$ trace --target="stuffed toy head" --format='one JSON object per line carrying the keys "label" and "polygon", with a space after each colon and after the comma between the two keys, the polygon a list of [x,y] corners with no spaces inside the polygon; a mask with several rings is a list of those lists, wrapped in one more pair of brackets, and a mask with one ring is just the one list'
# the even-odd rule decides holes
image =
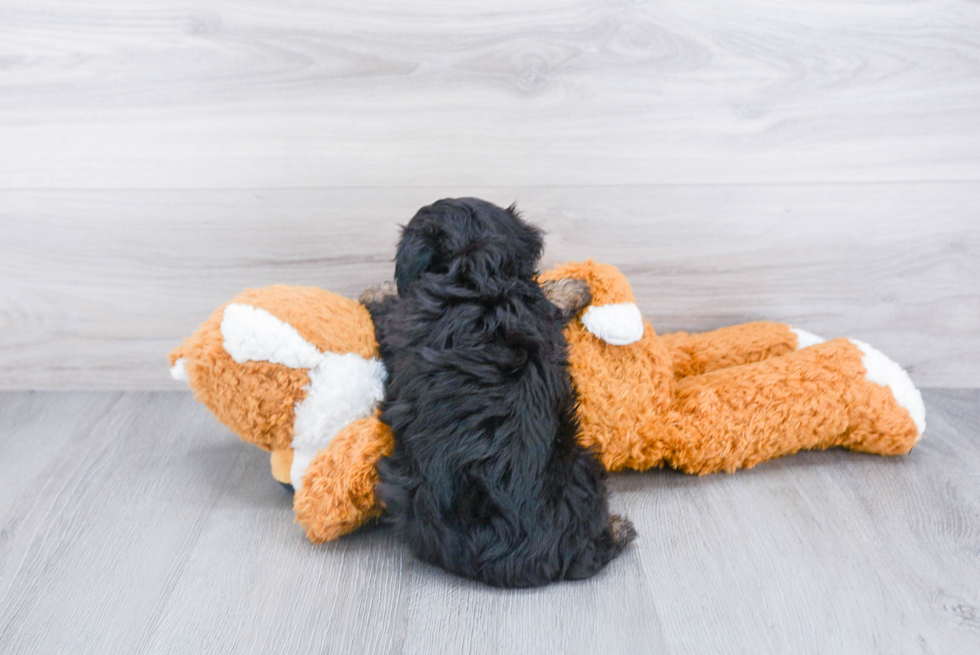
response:
{"label": "stuffed toy head", "polygon": [[383,395],[384,369],[377,357],[378,349],[370,316],[363,304],[334,293],[313,287],[275,286],[245,291],[217,311],[170,355],[172,376],[188,383],[198,399],[243,440],[271,453],[273,477],[298,489],[313,457],[342,430],[357,420],[372,417]]}

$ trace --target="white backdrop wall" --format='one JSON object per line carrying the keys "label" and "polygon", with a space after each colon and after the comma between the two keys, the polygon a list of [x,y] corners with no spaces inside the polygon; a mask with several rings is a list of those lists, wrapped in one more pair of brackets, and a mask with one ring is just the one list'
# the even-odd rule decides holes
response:
{"label": "white backdrop wall", "polygon": [[618,264],[630,276],[645,314],[659,330],[697,330],[757,319],[785,320],[826,336],[847,335],[869,341],[908,367],[923,386],[980,386],[980,5],[974,2],[595,2],[564,0],[505,1],[483,6],[425,0],[409,3],[226,1],[140,3],[14,0],[0,8],[0,388],[173,389],[163,357],[216,307],[242,287],[276,283],[315,284],[351,295],[389,274],[397,229],[418,207],[441,197],[470,194],[517,205],[548,232],[546,263],[591,257]]}

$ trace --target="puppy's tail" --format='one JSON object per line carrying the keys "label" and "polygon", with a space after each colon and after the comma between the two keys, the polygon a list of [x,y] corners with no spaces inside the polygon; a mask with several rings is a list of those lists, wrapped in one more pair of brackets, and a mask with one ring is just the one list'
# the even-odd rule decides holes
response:
{"label": "puppy's tail", "polygon": [[620,554],[637,535],[636,531],[633,525],[627,518],[612,514],[608,526],[601,531],[593,543],[593,547],[582,553],[572,564],[565,573],[564,578],[570,580],[584,579],[594,575]]}
{"label": "puppy's tail", "polygon": [[[609,559],[611,560],[623,551],[627,545],[633,541],[636,537],[637,533],[631,521],[627,518],[617,515],[611,515],[608,530],[608,538],[610,542],[609,552],[611,553]],[[606,530],[601,538],[606,538]]]}

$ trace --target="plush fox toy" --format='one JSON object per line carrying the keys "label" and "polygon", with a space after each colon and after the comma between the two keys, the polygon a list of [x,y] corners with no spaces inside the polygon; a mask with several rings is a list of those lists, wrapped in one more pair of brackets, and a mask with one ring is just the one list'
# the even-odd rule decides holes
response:
{"label": "plush fox toy", "polygon": [[[692,474],[732,471],[804,449],[843,448],[882,455],[905,455],[918,442],[925,427],[925,411],[919,392],[899,365],[865,343],[847,339],[823,340],[802,330],[771,322],[748,323],[699,334],[657,334],[640,313],[628,281],[615,267],[590,261],[562,265],[539,276],[550,296],[573,316],[566,330],[571,375],[578,389],[582,444],[595,447],[608,471],[668,466]],[[187,381],[198,399],[242,439],[270,452],[273,478],[293,487],[295,516],[313,542],[329,541],[352,531],[382,513],[374,498],[375,464],[394,447],[391,432],[378,418],[385,378],[370,314],[365,304],[315,287],[275,286],[244,292],[219,309],[170,356],[172,376]]]}

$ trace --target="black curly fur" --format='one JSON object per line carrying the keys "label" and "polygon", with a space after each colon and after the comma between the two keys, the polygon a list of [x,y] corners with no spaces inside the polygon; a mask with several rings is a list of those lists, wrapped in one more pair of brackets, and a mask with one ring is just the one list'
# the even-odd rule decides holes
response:
{"label": "black curly fur", "polygon": [[543,245],[540,231],[521,220],[513,207],[506,210],[477,199],[442,200],[420,210],[403,231],[396,257],[397,295],[370,304],[388,374],[382,419],[394,429],[395,452],[380,463],[378,495],[397,534],[422,559],[460,575],[503,587],[523,587],[592,576],[623,550],[635,534],[629,521],[608,514],[604,471],[593,453],[577,443],[576,394],[569,376],[562,316],[533,279]]}

